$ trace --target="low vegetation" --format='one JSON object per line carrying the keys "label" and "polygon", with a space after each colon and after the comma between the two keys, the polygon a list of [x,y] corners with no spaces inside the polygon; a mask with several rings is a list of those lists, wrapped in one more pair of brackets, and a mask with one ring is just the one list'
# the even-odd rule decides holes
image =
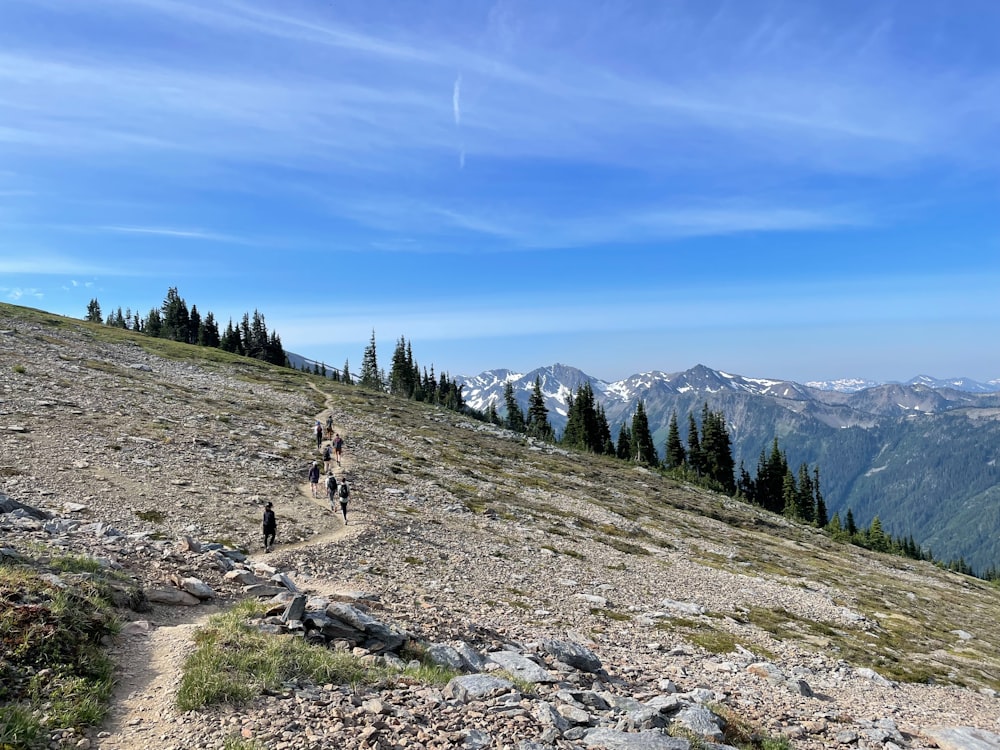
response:
{"label": "low vegetation", "polygon": [[279,638],[259,630],[252,622],[264,613],[264,605],[254,601],[246,601],[215,617],[195,636],[196,650],[185,663],[176,702],[180,710],[194,710],[221,703],[240,704],[266,692],[282,691],[290,682],[303,680],[316,684],[340,684],[354,687],[387,683],[402,676],[429,684],[444,684],[454,676],[454,672],[420,660],[420,653],[414,653],[416,665],[407,667],[403,672],[382,666],[374,666],[346,652],[337,651],[293,637]]}
{"label": "low vegetation", "polygon": [[103,719],[113,687],[111,661],[106,654],[102,641],[120,630],[115,612],[117,583],[103,573],[101,566],[89,558],[75,556],[33,559],[0,557],[0,749],[42,747],[48,744],[48,733],[58,728],[94,726]]}

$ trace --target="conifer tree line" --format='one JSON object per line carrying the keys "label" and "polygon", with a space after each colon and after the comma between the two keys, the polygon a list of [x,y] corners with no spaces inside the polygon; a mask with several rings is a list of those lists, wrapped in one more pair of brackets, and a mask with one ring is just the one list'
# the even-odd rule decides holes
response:
{"label": "conifer tree line", "polygon": [[89,321],[129,330],[153,337],[214,348],[284,366],[289,363],[277,332],[268,332],[263,314],[255,309],[253,313],[244,313],[241,322],[235,326],[231,318],[224,331],[220,332],[219,326],[211,310],[202,316],[195,304],[188,308],[186,301],[180,296],[176,287],[170,287],[160,307],[154,307],[143,317],[128,307],[124,312],[120,306],[103,319],[100,305],[96,297],[89,302],[85,319]]}
{"label": "conifer tree line", "polygon": [[458,412],[468,412],[461,393],[461,386],[444,371],[436,378],[432,364],[429,373],[426,367],[422,370],[413,356],[411,343],[401,335],[394,350],[388,375],[379,363],[376,337],[373,329],[369,343],[364,350],[359,371],[355,379],[346,360],[342,371],[334,370],[328,373],[325,365],[315,364],[313,371],[337,381],[418,401],[434,404]]}

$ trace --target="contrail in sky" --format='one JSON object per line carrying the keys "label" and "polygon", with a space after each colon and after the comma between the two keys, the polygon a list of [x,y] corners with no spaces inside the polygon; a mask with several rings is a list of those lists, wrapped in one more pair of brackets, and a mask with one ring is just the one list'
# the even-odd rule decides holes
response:
{"label": "contrail in sky", "polygon": [[453,109],[455,124],[460,125],[461,114],[460,107],[460,99],[461,75],[458,75],[454,83],[453,90]]}

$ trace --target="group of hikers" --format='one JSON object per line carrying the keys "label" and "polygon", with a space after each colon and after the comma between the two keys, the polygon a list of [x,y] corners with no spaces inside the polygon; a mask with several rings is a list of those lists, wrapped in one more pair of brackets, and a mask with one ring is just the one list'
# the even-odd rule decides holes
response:
{"label": "group of hikers", "polygon": [[[326,476],[324,483],[325,497],[329,500],[330,510],[335,512],[338,504],[345,526],[348,522],[348,504],[350,496],[350,489],[345,475],[338,482],[332,467],[332,461],[336,461],[338,467],[342,465],[344,441],[340,434],[333,432],[333,414],[327,416],[325,427],[318,419],[313,426],[317,450],[320,450],[323,462],[322,474]],[[270,552],[274,544],[277,528],[276,517],[273,508],[273,503],[269,502],[264,506],[263,523],[264,551]],[[313,460],[308,471],[308,476],[312,497],[316,499],[324,497],[320,490],[321,471],[318,460]]]}

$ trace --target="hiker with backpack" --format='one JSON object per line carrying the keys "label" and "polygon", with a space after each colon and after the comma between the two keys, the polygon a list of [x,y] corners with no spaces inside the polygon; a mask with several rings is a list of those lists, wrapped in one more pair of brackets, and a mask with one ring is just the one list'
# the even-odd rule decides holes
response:
{"label": "hiker with backpack", "polygon": [[343,449],[344,442],[339,433],[336,433],[333,442],[334,454],[335,454],[338,466],[340,466],[342,457]]}
{"label": "hiker with backpack", "polygon": [[320,473],[318,462],[313,461],[308,473],[309,482],[311,486],[312,495],[313,499],[318,497],[318,488]]}
{"label": "hiker with backpack", "polygon": [[322,457],[324,462],[324,472],[330,473],[330,466],[332,458],[332,448],[330,444],[324,446],[322,453]]}
{"label": "hiker with backpack", "polygon": [[335,476],[332,471],[329,471],[326,481],[326,486],[331,512],[336,510],[335,502],[337,497],[338,484]]}
{"label": "hiker with backpack", "polygon": [[323,440],[323,428],[321,423],[317,419],[314,426],[314,430],[316,441],[317,449],[321,448]]}
{"label": "hiker with backpack", "polygon": [[274,512],[272,502],[266,503],[263,515],[262,526],[265,552],[269,553],[275,541],[276,531],[276,517]]}
{"label": "hiker with backpack", "polygon": [[344,523],[346,526],[348,522],[347,511],[350,492],[347,481],[345,477],[340,484],[338,494],[342,514],[343,514]]}
{"label": "hiker with backpack", "polygon": [[333,418],[332,413],[327,416],[325,430],[326,436],[329,440],[333,432]]}

